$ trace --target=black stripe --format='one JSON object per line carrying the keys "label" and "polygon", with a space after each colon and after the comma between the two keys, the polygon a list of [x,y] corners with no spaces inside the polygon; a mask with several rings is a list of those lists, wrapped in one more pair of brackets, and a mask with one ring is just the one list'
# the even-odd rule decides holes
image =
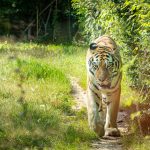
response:
{"label": "black stripe", "polygon": [[108,58],[111,56],[108,54],[105,56]]}
{"label": "black stripe", "polygon": [[94,87],[98,90],[100,89],[96,86],[96,85],[92,83]]}
{"label": "black stripe", "polygon": [[[99,112],[103,111],[102,104],[99,108],[99,103],[96,102],[96,104],[99,109],[98,110]],[[102,101],[101,97],[99,97],[97,93],[95,93],[90,87],[90,89],[95,95],[98,99]]]}
{"label": "black stripe", "polygon": [[95,74],[89,69],[90,73],[93,75]]}
{"label": "black stripe", "polygon": [[98,51],[99,54],[106,54],[106,52],[104,51]]}
{"label": "black stripe", "polygon": [[111,78],[112,77],[113,78],[117,76],[118,74],[119,73],[115,74],[112,74]]}
{"label": "black stripe", "polygon": [[99,57],[99,54],[95,54],[94,57],[97,57],[95,58]]}
{"label": "black stripe", "polygon": [[119,62],[117,60],[116,63],[117,69],[119,69]]}
{"label": "black stripe", "polygon": [[101,96],[100,98],[99,95],[96,93],[89,87],[92,92],[94,93],[97,98],[101,100]]}
{"label": "black stripe", "polygon": [[117,60],[117,67],[119,70],[119,60]]}
{"label": "black stripe", "polygon": [[96,102],[97,107],[99,107],[99,103]]}
{"label": "black stripe", "polygon": [[99,107],[99,103],[96,102],[97,108],[98,106],[98,110],[99,112],[103,111],[102,105],[100,106]]}

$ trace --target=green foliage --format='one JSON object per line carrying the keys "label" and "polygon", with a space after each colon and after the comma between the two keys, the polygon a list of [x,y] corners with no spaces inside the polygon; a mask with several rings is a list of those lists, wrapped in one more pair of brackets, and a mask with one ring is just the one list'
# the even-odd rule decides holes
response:
{"label": "green foliage", "polygon": [[[62,0],[58,1],[54,0],[49,1],[45,0],[42,1],[38,0],[33,0],[29,2],[28,0],[1,0],[0,19],[0,35],[10,36],[11,35],[15,35],[16,38],[20,40],[20,38],[24,40],[33,40],[37,42],[49,43],[50,41],[58,43],[59,42],[71,42],[71,40],[76,29],[76,27],[74,24],[75,20],[75,16],[72,11],[71,4],[71,0],[65,1],[67,0]],[[63,29],[59,29],[62,27],[63,25]]]}
{"label": "green foliage", "polygon": [[135,87],[140,90],[145,90],[148,91],[142,94],[148,93],[149,96],[150,86],[149,65],[150,59],[149,55],[150,51],[149,43],[150,23],[149,25],[150,11],[150,6],[147,0],[131,0],[133,1],[125,0],[112,1],[110,0],[106,1],[102,0],[101,1],[85,0],[72,0],[72,4],[78,16],[79,25],[81,33],[84,37],[88,44],[94,39],[104,34],[109,35],[116,41],[119,46],[122,56],[123,64],[127,63],[136,57],[133,64],[128,67],[128,76],[131,81],[131,85]]}
{"label": "green foliage", "polygon": [[80,28],[83,30],[83,34],[88,42],[88,43],[90,42],[101,35],[106,34],[108,34],[118,41],[119,45],[123,45],[124,35],[124,30],[125,30],[123,22],[121,18],[119,18],[118,9],[118,5],[111,1],[97,1],[93,2],[92,0],[86,0],[80,1],[72,1],[73,3],[73,8],[75,8],[79,17]]}

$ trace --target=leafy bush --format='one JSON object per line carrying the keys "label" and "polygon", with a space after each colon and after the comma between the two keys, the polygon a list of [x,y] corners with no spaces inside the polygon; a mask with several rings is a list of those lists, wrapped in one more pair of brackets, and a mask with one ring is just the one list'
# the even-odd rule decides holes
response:
{"label": "leafy bush", "polygon": [[150,26],[149,22],[150,12],[150,6],[147,0],[131,0],[133,1],[125,0],[117,0],[113,1],[109,0],[107,1],[103,0],[99,1],[87,0],[72,0],[73,4],[72,5],[75,10],[78,17],[79,26],[79,30],[84,37],[85,41],[89,43],[94,39],[104,34],[109,35],[116,41],[119,46],[122,56],[123,63],[125,64],[127,63],[136,57],[135,62],[129,67],[128,72],[128,77],[130,77],[132,81],[132,85],[136,86],[140,91],[142,87],[148,91],[149,91],[150,85],[149,67],[150,57],[148,56],[150,52],[149,41],[149,33]]}

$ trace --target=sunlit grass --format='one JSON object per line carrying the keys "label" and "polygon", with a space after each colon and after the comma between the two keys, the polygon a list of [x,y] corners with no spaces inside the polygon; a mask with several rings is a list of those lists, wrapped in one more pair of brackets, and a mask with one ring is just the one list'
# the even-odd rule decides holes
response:
{"label": "sunlit grass", "polygon": [[70,55],[63,55],[62,57],[58,58],[57,56],[54,62],[53,60],[53,64],[57,66],[61,66],[61,69],[65,72],[66,72],[67,75],[77,77],[79,81],[79,83],[82,87],[82,88],[86,89],[86,73],[85,58],[86,53],[84,49],[82,49],[84,50],[77,53]]}
{"label": "sunlit grass", "polygon": [[[4,42],[0,44],[0,79],[1,83],[0,90],[0,107],[1,105],[0,114],[0,148],[17,148],[19,149],[23,147],[34,148],[47,148],[71,150],[82,149],[89,149],[89,144],[90,140],[96,138],[95,134],[89,130],[87,123],[87,116],[85,110],[77,113],[72,110],[73,98],[70,93],[71,91],[71,86],[69,76],[73,76],[77,78],[80,85],[86,90],[86,67],[85,63],[86,55],[86,47],[81,47],[70,45],[45,45],[29,43],[10,43]],[[121,97],[121,107],[129,106],[133,103],[141,101],[140,95],[131,89],[129,79],[126,75],[128,64],[123,66],[122,92]],[[21,73],[24,77],[22,84],[23,90],[25,91],[24,98],[27,105],[27,111],[24,116],[24,112],[23,105],[19,103],[18,99],[20,98],[21,94],[18,84],[20,83],[20,75]],[[140,146],[144,147],[144,144],[138,143],[137,150]],[[132,148],[136,143],[132,142],[130,146]],[[10,144],[7,144],[8,140]]]}
{"label": "sunlit grass", "polygon": [[[71,91],[71,85],[68,76],[71,75],[80,77],[80,74],[77,68],[85,61],[80,59],[80,53],[84,58],[84,53],[80,47],[59,45],[61,46],[51,45],[46,45],[48,46],[28,43],[13,43],[13,45],[6,42],[0,44],[0,80],[1,84],[0,89],[0,107],[1,105],[0,114],[0,149],[22,149],[26,148],[33,149],[45,148],[46,149],[63,149],[67,150],[74,149],[89,149],[90,140],[96,138],[95,134],[89,130],[87,122],[86,111],[84,111],[84,115],[78,115],[72,108],[73,103],[73,98],[70,93]],[[23,102],[20,102],[21,92],[20,83],[24,91]],[[76,61],[79,61],[78,67],[73,70],[72,67],[76,67]],[[74,63],[71,58],[76,58],[76,54],[78,55],[78,59],[73,59]],[[20,76],[23,76],[23,80],[20,82]],[[86,69],[82,69],[83,73]]]}

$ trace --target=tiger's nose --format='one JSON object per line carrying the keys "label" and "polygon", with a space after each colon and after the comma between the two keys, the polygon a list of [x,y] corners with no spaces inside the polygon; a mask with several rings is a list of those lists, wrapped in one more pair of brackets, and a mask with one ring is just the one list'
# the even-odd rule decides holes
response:
{"label": "tiger's nose", "polygon": [[104,82],[107,78],[107,74],[101,74],[98,79],[99,79],[100,82]]}

